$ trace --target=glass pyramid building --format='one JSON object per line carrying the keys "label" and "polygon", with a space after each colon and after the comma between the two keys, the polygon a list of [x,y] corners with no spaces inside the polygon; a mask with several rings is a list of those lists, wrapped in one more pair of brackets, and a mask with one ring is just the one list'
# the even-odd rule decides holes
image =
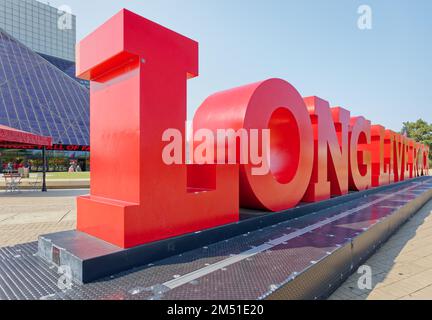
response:
{"label": "glass pyramid building", "polygon": [[13,38],[8,34],[0,29],[0,124],[44,136],[51,136],[54,144],[89,146],[89,90],[84,86],[39,55]]}
{"label": "glass pyramid building", "polygon": [[68,75],[72,78],[88,88],[89,88],[89,81],[76,78],[75,75],[76,66],[74,62],[62,59],[44,54],[38,53],[41,56],[53,65]]}

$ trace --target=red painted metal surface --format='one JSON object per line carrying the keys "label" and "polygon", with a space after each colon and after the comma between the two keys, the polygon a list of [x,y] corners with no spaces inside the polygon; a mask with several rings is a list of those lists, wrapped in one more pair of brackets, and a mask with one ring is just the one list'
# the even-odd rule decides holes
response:
{"label": "red painted metal surface", "polygon": [[[179,164],[168,165],[162,159],[167,143],[163,138],[167,129],[175,129],[182,140],[180,151],[185,150],[186,91],[187,79],[198,76],[198,43],[126,10],[122,10],[79,44],[77,48],[77,75],[91,81],[91,142],[92,152],[91,195],[78,198],[78,229],[119,246],[126,248],[238,221],[240,206],[271,211],[280,211],[296,206],[301,200],[313,202],[344,194],[428,174],[428,148],[378,125],[371,126],[371,122],[362,117],[351,117],[350,112],[342,108],[331,108],[328,102],[317,97],[303,98],[293,86],[281,79],[272,79],[217,93],[207,98],[197,111],[193,123],[193,133],[205,129],[216,135],[220,129],[251,135],[253,130],[270,131],[269,154],[265,153],[263,142],[259,151],[268,159],[269,171],[264,174],[254,174],[256,165],[246,153],[247,162],[241,160],[245,155],[244,144],[236,144],[234,151],[236,157],[233,164],[213,164],[229,158],[229,145],[223,136],[222,144],[218,136],[204,153],[213,163],[186,165],[186,154],[181,152]],[[197,141],[192,140],[193,154],[202,147]]]}
{"label": "red painted metal surface", "polygon": [[349,135],[350,146],[349,167],[349,184],[350,190],[359,191],[365,190],[371,187],[371,177],[372,173],[371,158],[371,153],[369,149],[369,145],[371,142],[371,123],[363,117],[352,117],[350,124],[351,127]]}
{"label": "red painted metal surface", "polygon": [[314,164],[312,176],[308,189],[303,200],[309,202],[315,202],[328,199],[332,196],[340,196],[348,193],[348,179],[349,169],[348,165],[349,153],[349,145],[348,136],[349,132],[350,112],[340,107],[335,108],[331,108],[328,102],[317,97],[307,97],[305,101],[310,114],[314,131]]}
{"label": "red painted metal surface", "polygon": [[[206,128],[216,132],[217,129],[232,129],[236,131],[243,129],[249,131],[253,129],[270,129],[271,133],[270,152],[270,172],[265,175],[253,175],[252,170],[253,166],[252,161],[240,165],[240,204],[244,207],[248,208],[278,211],[292,207],[298,204],[306,191],[312,171],[313,161],[313,133],[310,118],[303,100],[295,88],[285,81],[278,79],[272,79],[265,81],[221,92],[211,96],[202,104],[196,113],[193,126],[194,130]],[[240,155],[236,159],[240,161]]]}
{"label": "red painted metal surface", "polygon": [[51,137],[40,136],[30,133],[2,125],[0,125],[0,144],[7,144],[11,143],[20,145],[21,146],[28,145],[51,146],[52,142]]}
{"label": "red painted metal surface", "polygon": [[372,160],[371,158],[372,166],[372,186],[375,187],[390,184],[391,180],[390,173],[390,164],[386,158],[386,131],[384,127],[379,125],[373,125],[371,128],[371,150]]}
{"label": "red painted metal surface", "polygon": [[234,165],[211,165],[202,167],[182,165],[167,166],[162,160],[162,152],[165,144],[162,140],[163,131],[169,128],[178,129],[184,136],[186,115],[186,85],[187,79],[198,75],[198,44],[191,40],[126,10],[122,11],[81,42],[77,49],[77,75],[91,81],[91,145],[92,149],[91,196],[78,198],[78,229],[124,248],[138,245],[237,221],[239,217],[238,190],[238,167]]}
{"label": "red painted metal surface", "polygon": [[404,166],[405,156],[404,158],[405,152],[404,137],[401,135],[395,134],[394,149],[394,168],[395,180],[396,182],[405,180],[404,179],[404,172],[405,174]]}

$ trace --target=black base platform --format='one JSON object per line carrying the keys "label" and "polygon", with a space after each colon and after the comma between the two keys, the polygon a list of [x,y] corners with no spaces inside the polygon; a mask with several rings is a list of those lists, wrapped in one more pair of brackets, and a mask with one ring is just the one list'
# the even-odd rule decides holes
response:
{"label": "black base platform", "polygon": [[[238,223],[181,237],[126,250],[121,249],[84,234],[76,232],[61,233],[40,237],[38,253],[43,259],[30,253],[36,249],[35,244],[0,249],[0,273],[0,288],[7,288],[0,292],[0,298],[21,299],[29,297],[33,299],[169,299],[177,300],[220,299],[323,299],[331,293],[411,216],[432,198],[432,177],[423,177],[394,185],[352,194],[320,203],[307,205],[281,213],[252,218]],[[70,290],[61,291],[56,285],[59,278],[57,271],[59,265],[70,265],[76,281]],[[28,275],[25,280],[13,278],[19,273]],[[18,284],[14,281],[29,281]]]}

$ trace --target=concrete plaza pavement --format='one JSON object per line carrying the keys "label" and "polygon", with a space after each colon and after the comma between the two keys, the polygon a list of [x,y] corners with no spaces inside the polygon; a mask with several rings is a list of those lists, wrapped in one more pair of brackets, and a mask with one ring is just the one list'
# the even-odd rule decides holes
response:
{"label": "concrete plaza pavement", "polygon": [[0,247],[35,241],[37,240],[39,235],[43,234],[74,229],[76,228],[76,197],[80,195],[88,194],[89,190],[81,189],[83,190],[49,190],[46,194],[39,191],[23,191],[19,193],[7,193],[4,191],[0,191]]}

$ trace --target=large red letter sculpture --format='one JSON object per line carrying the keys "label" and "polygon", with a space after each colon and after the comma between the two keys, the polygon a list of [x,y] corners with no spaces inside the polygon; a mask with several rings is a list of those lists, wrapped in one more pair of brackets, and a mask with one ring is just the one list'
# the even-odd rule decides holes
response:
{"label": "large red letter sculpture", "polygon": [[380,125],[373,125],[371,128],[371,143],[372,165],[372,186],[375,187],[390,184],[392,179],[394,179],[392,172],[392,153],[390,153],[393,142],[392,138],[388,136],[384,127]]}
{"label": "large red letter sculpture", "polygon": [[[294,87],[281,79],[273,79],[218,93],[209,97],[198,110],[194,119],[193,130],[209,132],[218,138],[211,143],[207,157],[216,159],[219,164],[186,165],[185,138],[187,79],[198,75],[198,43],[126,10],[122,11],[77,45],[77,75],[91,81],[91,144],[92,150],[91,195],[78,198],[78,229],[121,247],[127,248],[238,221],[239,217],[239,202],[245,207],[270,211],[281,211],[297,205],[301,200],[318,201],[345,194],[350,190],[361,190],[427,174],[429,148],[377,125],[371,128],[371,123],[362,117],[350,118],[350,112],[341,108],[330,108],[328,102],[316,97],[303,99]],[[268,155],[261,144],[261,155],[269,157],[268,164],[269,170],[255,175],[253,161],[241,162],[243,148],[237,145],[234,151],[236,158],[231,165],[220,163],[230,151],[225,136],[220,144],[219,130],[234,133],[234,138],[255,131],[270,131]],[[180,155],[176,155],[172,165],[165,163],[166,141],[180,139]],[[172,130],[176,134],[166,135],[167,130]],[[192,140],[192,147],[199,149]]]}
{"label": "large red letter sculpture", "polygon": [[252,175],[252,164],[242,164],[240,170],[240,189],[241,205],[248,208],[261,209],[272,211],[278,211],[290,208],[298,204],[301,200],[308,185],[312,170],[313,162],[313,133],[310,118],[303,100],[295,88],[285,81],[278,79],[271,79],[266,81],[218,93],[208,98],[197,111],[194,120],[194,129],[207,128],[216,132],[217,129],[233,129],[237,131],[241,129],[270,129],[271,133],[270,154],[270,173],[263,175]]}
{"label": "large red letter sculpture", "polygon": [[304,200],[308,202],[314,202],[328,199],[332,196],[339,196],[348,193],[348,175],[349,145],[348,140],[350,116],[350,112],[342,108],[334,108],[330,109],[328,102],[317,97],[307,97],[305,102],[310,114],[314,131],[314,165],[311,180],[307,191]]}
{"label": "large red letter sculpture", "polygon": [[394,133],[395,138],[394,139],[394,172],[395,182],[399,182],[404,180],[405,168],[405,157],[406,153],[405,146],[405,140],[403,136],[399,134]]}
{"label": "large red letter sculpture", "polygon": [[162,162],[162,151],[165,145],[162,139],[164,131],[169,128],[178,129],[185,137],[186,103],[186,80],[198,75],[198,44],[191,40],[124,9],[81,42],[77,49],[77,74],[83,78],[91,80],[91,138],[92,155],[91,196],[78,198],[78,229],[121,247],[129,247],[233,222],[238,220],[238,170],[237,166],[206,166],[202,167],[181,165],[168,166]]}
{"label": "large red letter sculpture", "polygon": [[349,179],[350,189],[356,191],[360,191],[368,189],[371,185],[372,170],[371,157],[371,153],[368,149],[371,141],[371,123],[363,117],[355,117],[351,119],[350,142],[350,157],[349,164],[350,170]]}

